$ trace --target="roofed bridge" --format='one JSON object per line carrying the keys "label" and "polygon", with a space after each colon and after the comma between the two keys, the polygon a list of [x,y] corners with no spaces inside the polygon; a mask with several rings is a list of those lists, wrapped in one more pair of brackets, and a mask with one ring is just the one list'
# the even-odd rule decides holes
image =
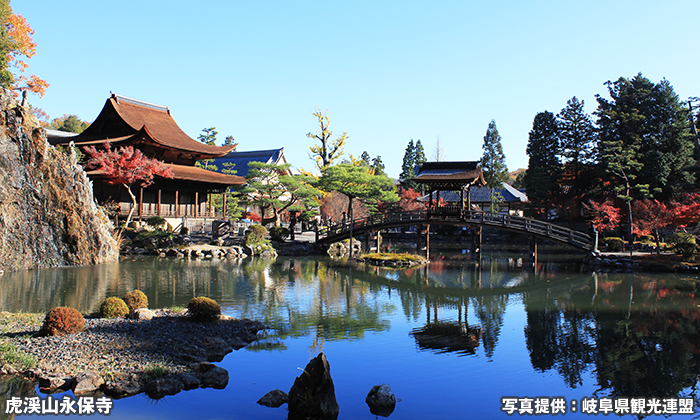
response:
{"label": "roofed bridge", "polygon": [[319,232],[317,242],[322,243],[333,243],[355,235],[392,228],[426,224],[437,224],[461,226],[472,225],[497,228],[532,235],[589,252],[593,246],[591,237],[587,234],[551,223],[523,217],[479,211],[466,211],[457,206],[444,206],[432,211],[424,210],[373,215],[363,218],[354,220],[352,224],[348,222],[331,225],[324,231]]}

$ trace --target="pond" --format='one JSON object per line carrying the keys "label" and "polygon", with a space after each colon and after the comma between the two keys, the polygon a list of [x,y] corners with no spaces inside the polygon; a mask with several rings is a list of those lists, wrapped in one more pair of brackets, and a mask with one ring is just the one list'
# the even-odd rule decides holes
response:
{"label": "pond", "polygon": [[492,255],[478,263],[467,260],[435,261],[425,267],[397,270],[337,262],[318,257],[233,261],[142,258],[89,267],[49,269],[7,273],[1,276],[0,311],[44,312],[57,305],[71,306],[85,312],[94,311],[107,296],[121,296],[137,287],[148,295],[150,307],[186,306],[191,297],[206,295],[220,303],[224,314],[263,321],[271,328],[255,343],[229,354],[219,365],[229,371],[230,381],[224,390],[198,389],[155,400],[142,395],[114,401],[111,419],[173,419],[177,418],[240,419],[286,419],[286,405],[276,409],[260,406],[255,401],[272,389],[288,390],[311,358],[323,351],[330,363],[341,419],[374,419],[364,400],[373,385],[388,383],[399,400],[390,419],[507,418],[507,406],[517,416],[537,407],[547,413],[565,410],[568,419],[606,412],[608,406],[622,410],[627,402],[629,409],[673,413],[687,409],[699,411],[694,401],[700,365],[700,279],[672,274],[595,274],[580,271],[570,264],[546,262],[534,269],[517,256]]}

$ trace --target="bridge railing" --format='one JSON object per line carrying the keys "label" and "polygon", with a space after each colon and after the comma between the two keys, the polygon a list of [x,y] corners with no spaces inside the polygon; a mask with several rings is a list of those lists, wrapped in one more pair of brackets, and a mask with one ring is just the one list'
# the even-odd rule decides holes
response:
{"label": "bridge railing", "polygon": [[462,219],[466,222],[476,223],[487,226],[501,227],[535,234],[582,247],[590,247],[591,239],[589,235],[578,231],[542,221],[516,216],[500,214],[494,214],[487,212],[477,212],[471,211],[464,214]]}
{"label": "bridge railing", "polygon": [[[357,230],[372,226],[379,226],[405,222],[428,223],[443,220],[447,217],[457,216],[461,222],[480,225],[497,227],[535,234],[582,248],[590,248],[591,238],[587,234],[546,222],[522,217],[503,214],[496,214],[480,211],[465,211],[455,214],[451,212],[441,212],[437,213],[420,210],[408,212],[381,214],[372,215],[354,220],[352,228]],[[328,226],[322,237],[334,236],[350,232],[350,222],[346,221]]]}

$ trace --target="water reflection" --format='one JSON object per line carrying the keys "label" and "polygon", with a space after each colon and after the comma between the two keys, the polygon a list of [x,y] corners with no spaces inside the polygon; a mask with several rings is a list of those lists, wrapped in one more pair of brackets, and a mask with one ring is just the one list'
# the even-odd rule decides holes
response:
{"label": "water reflection", "polygon": [[[95,311],[106,296],[119,296],[138,287],[147,294],[151,307],[185,306],[192,297],[206,295],[220,302],[225,313],[261,320],[271,327],[266,338],[248,348],[253,352],[289,351],[289,342],[303,337],[310,355],[322,350],[331,342],[366,342],[374,334],[385,334],[400,343],[407,339],[420,352],[463,355],[459,363],[473,364],[480,358],[498,365],[497,351],[504,340],[523,342],[534,374],[555,373],[568,389],[575,389],[594,379],[599,396],[625,396],[670,397],[692,392],[700,374],[700,281],[675,275],[561,273],[556,265],[540,265],[535,273],[513,259],[494,259],[477,262],[438,261],[426,267],[398,270],[312,258],[240,261],[198,261],[147,258],[92,267],[41,270],[2,274],[1,278],[0,311],[44,312],[57,305],[73,306],[84,312]],[[518,310],[524,316],[516,330],[504,328],[507,317]],[[410,334],[392,335],[392,324],[410,324]],[[536,380],[532,374],[521,376],[520,381]]]}
{"label": "water reflection", "polygon": [[635,395],[665,397],[679,396],[683,390],[695,386],[700,372],[700,317],[697,279],[673,276],[627,275],[607,275],[600,277],[596,276],[587,285],[555,293],[549,290],[525,294],[524,298],[527,314],[526,340],[533,367],[539,371],[556,370],[568,387],[573,388],[581,384],[584,371],[594,371],[601,393],[615,397]]}

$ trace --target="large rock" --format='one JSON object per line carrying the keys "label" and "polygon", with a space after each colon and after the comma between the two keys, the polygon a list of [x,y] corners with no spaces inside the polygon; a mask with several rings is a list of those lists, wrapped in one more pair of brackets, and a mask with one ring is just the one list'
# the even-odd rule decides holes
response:
{"label": "large rock", "polygon": [[119,248],[112,234],[112,225],[106,214],[95,202],[91,183],[77,160],[75,150],[69,147],[63,153],[47,143],[45,132],[31,114],[29,107],[19,106],[9,91],[0,89],[0,214],[2,218],[0,225],[0,270],[14,270],[56,266],[98,264],[119,259]]}
{"label": "large rock", "polygon": [[366,398],[366,402],[368,405],[372,414],[379,415],[385,417],[387,417],[394,411],[396,403],[396,399],[389,385],[385,384],[373,386]]}
{"label": "large rock", "polygon": [[184,389],[185,385],[181,378],[177,375],[169,375],[159,378],[154,378],[146,381],[144,385],[144,390],[149,397],[156,399],[158,399],[168,395],[175,395]]}
{"label": "large rock", "polygon": [[289,418],[294,419],[312,418],[313,419],[336,419],[339,413],[339,407],[335,395],[334,385],[330,373],[330,367],[328,362],[324,353],[321,353],[309,362],[300,376],[296,378],[294,383],[289,392],[288,402]]}
{"label": "large rock", "polygon": [[93,393],[99,390],[104,385],[104,381],[102,377],[96,373],[91,371],[83,371],[75,374],[75,385],[73,389],[74,394]]}

